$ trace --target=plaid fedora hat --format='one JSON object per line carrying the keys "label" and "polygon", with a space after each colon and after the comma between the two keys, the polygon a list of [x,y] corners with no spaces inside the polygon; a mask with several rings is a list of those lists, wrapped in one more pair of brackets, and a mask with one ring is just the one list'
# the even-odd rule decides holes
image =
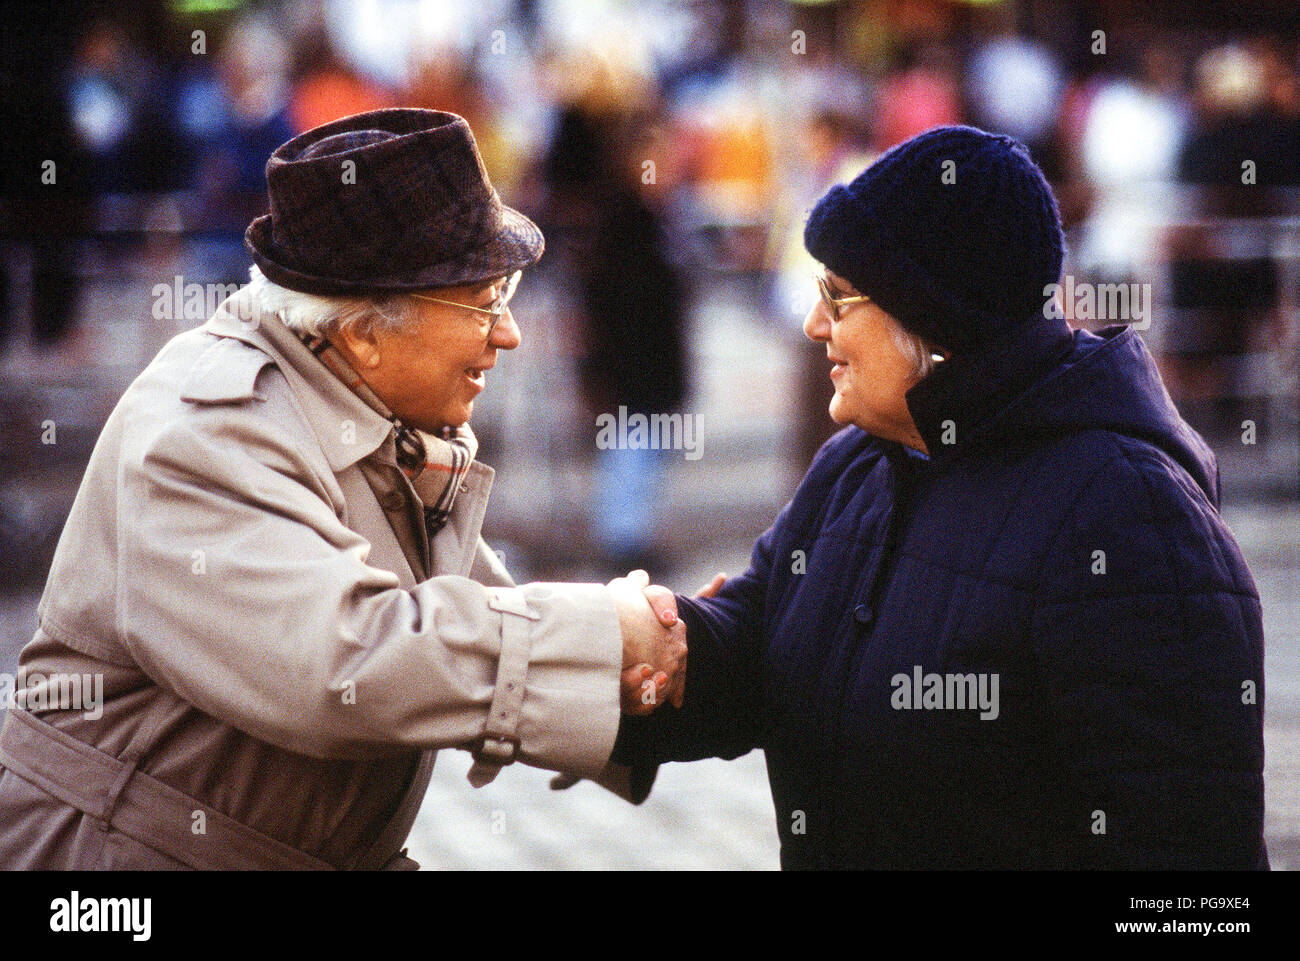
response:
{"label": "plaid fedora hat", "polygon": [[321,295],[408,291],[480,281],[506,275],[537,262],[545,248],[541,231],[525,215],[503,204],[491,184],[467,122],[457,114],[418,108],[387,108],[350,116],[306,131],[277,148],[265,165],[271,213],[254,219],[245,233],[245,244],[266,278],[289,289]]}

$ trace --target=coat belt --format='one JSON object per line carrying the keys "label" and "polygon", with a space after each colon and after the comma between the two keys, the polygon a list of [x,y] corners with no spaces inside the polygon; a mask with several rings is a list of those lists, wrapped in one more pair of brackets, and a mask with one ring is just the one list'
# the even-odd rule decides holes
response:
{"label": "coat belt", "polygon": [[[257,831],[136,769],[137,761],[123,761],[71,737],[24,709],[11,708],[0,731],[0,764],[64,802],[100,821],[105,829],[113,828],[188,866],[200,870],[334,870],[334,866]],[[391,869],[411,869],[416,863],[397,854],[384,867]],[[204,833],[191,833],[197,812],[204,815]]]}

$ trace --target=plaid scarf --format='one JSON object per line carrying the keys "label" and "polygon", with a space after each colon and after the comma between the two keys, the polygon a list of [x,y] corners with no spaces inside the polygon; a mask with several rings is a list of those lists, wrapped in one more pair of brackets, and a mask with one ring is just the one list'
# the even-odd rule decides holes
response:
{"label": "plaid scarf", "polygon": [[396,435],[396,453],[398,464],[411,483],[423,506],[425,525],[429,538],[433,538],[446,523],[461,483],[477,452],[477,440],[467,424],[456,427],[444,427],[438,436],[402,424],[333,345],[325,339],[308,335],[299,335],[309,350],[366,404],[393,424]]}

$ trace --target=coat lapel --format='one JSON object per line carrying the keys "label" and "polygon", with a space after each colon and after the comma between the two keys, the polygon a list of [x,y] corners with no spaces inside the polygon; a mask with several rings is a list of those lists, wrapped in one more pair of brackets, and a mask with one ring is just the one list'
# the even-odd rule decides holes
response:
{"label": "coat lapel", "polygon": [[430,542],[424,526],[422,506],[411,483],[397,466],[392,424],[368,406],[329,371],[277,317],[255,311],[251,304],[243,303],[230,310],[224,304],[204,326],[210,333],[243,341],[266,353],[286,376],[345,496],[344,523],[371,542],[368,564],[396,573],[404,590],[438,574],[470,575],[494,476],[494,469],[476,461],[470,466],[446,524]]}

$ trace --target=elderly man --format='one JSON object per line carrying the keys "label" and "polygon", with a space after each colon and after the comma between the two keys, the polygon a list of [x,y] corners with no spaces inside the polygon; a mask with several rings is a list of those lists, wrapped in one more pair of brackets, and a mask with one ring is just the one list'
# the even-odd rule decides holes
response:
{"label": "elderly man", "polygon": [[826,267],[804,332],[825,347],[835,393],[829,412],[845,428],[825,444],[791,501],[753,548],[751,567],[711,599],[677,599],[692,648],[683,707],[627,720],[615,757],[642,765],[765,749],[786,868],[1263,868],[1263,638],[1259,597],[1241,553],[1221,518],[1215,457],[1175,411],[1142,340],[1127,327],[1071,332],[1049,301],[1063,264],[1062,228],[1051,191],[1022,145],[1009,138],[958,126],[929,131],[899,146],[818,203],[806,225],[805,246]]}
{"label": "elderly man", "polygon": [[[347,118],[307,132],[278,148],[266,166],[272,211],[247,229],[254,278],[202,327],[170,341],[124,395],[102,432],[62,538],[39,609],[39,628],[20,658],[27,682],[0,735],[0,866],[8,868],[411,868],[402,848],[429,780],[436,748],[472,749],[471,782],[481,785],[514,760],[579,776],[600,776],[615,741],[621,703],[639,708],[641,682],[658,666],[647,700],[677,696],[685,647],[656,621],[637,582],[516,585],[479,535],[494,472],[479,462],[468,420],[498,354],[521,341],[508,304],[521,269],[539,259],[543,238],[529,219],[499,203],[463,118],[427,110],[389,109]],[[104,703],[95,711],[72,711],[50,694],[60,676],[102,675]]]}

